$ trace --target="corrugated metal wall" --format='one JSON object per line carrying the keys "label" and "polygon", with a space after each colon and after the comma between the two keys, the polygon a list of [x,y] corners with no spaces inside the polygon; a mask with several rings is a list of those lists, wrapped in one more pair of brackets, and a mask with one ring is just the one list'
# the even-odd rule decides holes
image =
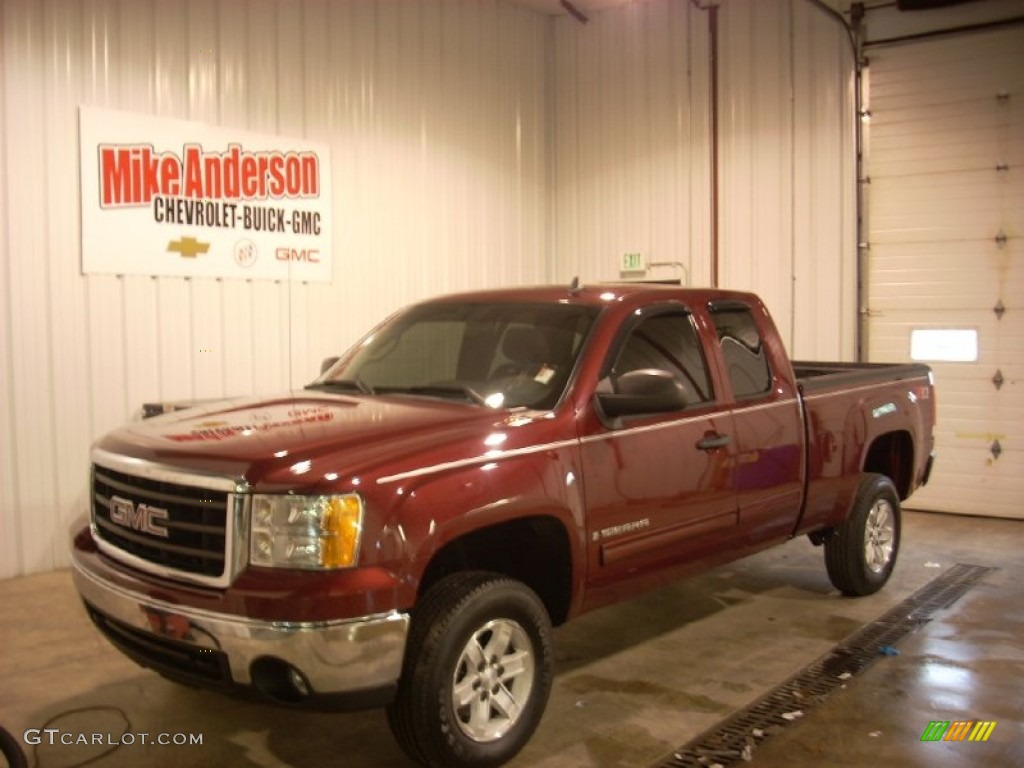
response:
{"label": "corrugated metal wall", "polygon": [[[66,564],[65,526],[87,505],[87,460],[90,440],[130,416],[144,400],[245,394],[301,385],[312,378],[322,357],[347,345],[364,328],[404,302],[426,295],[488,285],[543,282],[546,278],[548,123],[546,112],[549,21],[536,13],[492,0],[402,2],[253,0],[185,2],[94,0],[1,0],[0,142],[0,578]],[[331,144],[334,193],[335,277],[333,285],[80,275],[77,107],[82,103],[319,140]]]}
{"label": "corrugated metal wall", "polygon": [[[169,3],[152,0],[0,0],[0,441],[0,577],[65,565],[65,526],[87,503],[86,460],[89,441],[131,415],[142,401],[268,391],[307,382],[322,357],[346,345],[367,323],[420,296],[478,286],[584,279],[617,280],[621,253],[639,251],[650,261],[682,262],[692,285],[711,282],[710,42],[707,12],[684,0],[650,0],[595,14],[586,26],[568,17],[548,18],[501,0],[209,0]],[[720,13],[721,175],[721,285],[764,293],[795,355],[828,358],[852,356],[855,313],[850,57],[838,26],[805,0],[723,0]],[[82,103],[320,140],[333,148],[335,280],[331,285],[80,276],[77,112]],[[680,269],[653,269],[650,276],[679,277]]]}
{"label": "corrugated metal wall", "polygon": [[[757,291],[765,297],[794,356],[851,359],[855,353],[856,303],[853,59],[846,35],[837,22],[805,0],[723,0],[719,13],[720,286]],[[585,26],[566,16],[555,22],[555,230],[552,234],[555,275],[560,279],[617,280],[623,252],[641,252],[647,262],[682,262],[692,285],[708,285],[712,278],[711,236],[710,65],[708,12],[687,1],[655,0],[594,14]],[[668,267],[649,271],[647,278],[680,277],[684,271]]]}
{"label": "corrugated metal wall", "polygon": [[721,5],[720,29],[721,173],[720,233],[721,285],[758,292],[768,304],[793,356],[806,359],[853,359],[855,354],[856,288],[853,56],[846,35],[837,22],[805,0],[729,0]]}
{"label": "corrugated metal wall", "polygon": [[[554,142],[555,229],[552,233],[555,277],[566,282],[575,274],[585,281],[618,281],[622,253],[641,252],[646,262],[683,262],[692,284],[707,285],[710,280],[710,72],[707,19],[690,2],[655,0],[593,14],[585,26],[567,15],[555,21]],[[649,277],[681,277],[680,269],[662,268],[651,270]]]}

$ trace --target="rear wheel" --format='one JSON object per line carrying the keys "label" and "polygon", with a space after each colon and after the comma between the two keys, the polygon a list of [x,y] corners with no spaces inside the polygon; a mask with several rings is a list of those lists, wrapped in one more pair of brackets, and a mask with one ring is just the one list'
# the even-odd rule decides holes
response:
{"label": "rear wheel", "polygon": [[26,768],[28,764],[27,759],[18,741],[5,729],[0,726],[0,752],[6,759],[5,761],[8,768]]}
{"label": "rear wheel", "polygon": [[888,580],[895,564],[899,548],[901,528],[900,501],[892,481],[883,475],[867,474],[862,481],[847,519],[825,543],[825,558],[827,571],[832,584],[846,595],[863,596],[877,592]]}
{"label": "rear wheel", "polygon": [[415,610],[399,689],[387,712],[390,726],[401,748],[416,761],[434,768],[483,768],[502,764],[519,752],[535,730],[547,702],[553,675],[551,629],[546,610],[537,595],[522,583],[492,573],[472,572],[444,577],[425,594]]}

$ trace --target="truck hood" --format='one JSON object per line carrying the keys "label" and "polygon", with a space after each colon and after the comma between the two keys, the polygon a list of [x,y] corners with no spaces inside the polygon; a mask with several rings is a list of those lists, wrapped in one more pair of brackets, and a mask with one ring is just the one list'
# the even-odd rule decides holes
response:
{"label": "truck hood", "polygon": [[237,399],[216,402],[125,425],[98,441],[96,448],[198,473],[225,476],[244,480],[254,487],[266,490],[326,488],[365,472],[383,474],[405,471],[421,464],[456,460],[486,454],[488,436],[511,425],[522,426],[534,420],[526,414],[500,411],[472,404],[406,396],[349,396],[304,390],[278,397]]}

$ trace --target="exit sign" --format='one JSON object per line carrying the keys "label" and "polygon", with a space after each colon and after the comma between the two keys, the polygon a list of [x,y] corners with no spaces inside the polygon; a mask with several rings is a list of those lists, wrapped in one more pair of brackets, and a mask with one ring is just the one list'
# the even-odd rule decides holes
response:
{"label": "exit sign", "polygon": [[625,272],[631,272],[644,271],[645,268],[641,252],[627,252],[622,255],[621,264],[621,270]]}

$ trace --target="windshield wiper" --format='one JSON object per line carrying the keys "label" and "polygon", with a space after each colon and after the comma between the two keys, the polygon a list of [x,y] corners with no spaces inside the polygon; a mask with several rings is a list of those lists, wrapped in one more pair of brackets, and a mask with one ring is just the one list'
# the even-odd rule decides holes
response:
{"label": "windshield wiper", "polygon": [[460,384],[428,384],[399,387],[387,387],[386,392],[391,393],[403,393],[450,398],[456,396],[470,401],[479,405],[488,405],[486,398],[471,387]]}
{"label": "windshield wiper", "polygon": [[354,390],[366,395],[375,395],[375,390],[358,376],[350,379],[338,379],[328,380],[308,385],[306,388],[314,389],[318,388]]}

